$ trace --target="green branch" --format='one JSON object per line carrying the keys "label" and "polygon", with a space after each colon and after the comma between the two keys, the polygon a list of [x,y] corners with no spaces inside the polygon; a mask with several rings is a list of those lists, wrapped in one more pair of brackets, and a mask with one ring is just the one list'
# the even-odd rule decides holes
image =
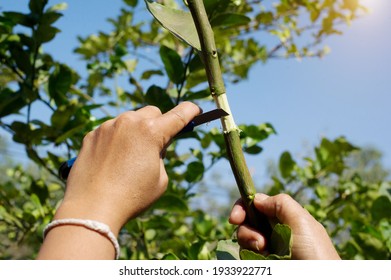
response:
{"label": "green branch", "polygon": [[230,115],[221,119],[222,123],[228,156],[233,173],[241,195],[242,199],[247,210],[248,221],[251,226],[259,230],[269,238],[271,234],[271,227],[266,217],[258,212],[253,205],[254,196],[256,192],[253,181],[245,160],[240,140],[240,131],[236,125],[230,109],[222,76],[217,50],[215,44],[213,31],[209,22],[205,8],[202,0],[188,0],[188,5],[195,24],[200,42],[201,48],[200,54],[203,59],[211,93],[218,108],[224,109]]}

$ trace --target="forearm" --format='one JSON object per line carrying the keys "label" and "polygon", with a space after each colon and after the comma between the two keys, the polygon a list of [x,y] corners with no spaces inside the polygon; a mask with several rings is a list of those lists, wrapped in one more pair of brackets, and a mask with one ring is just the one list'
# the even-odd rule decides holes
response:
{"label": "forearm", "polygon": [[[102,209],[95,210],[87,205],[75,205],[75,203],[65,203],[63,202],[53,219],[55,226],[47,230],[44,242],[38,255],[38,259],[113,259],[116,253],[115,248],[115,242],[119,232],[121,225],[116,222]],[[102,227],[106,231],[101,231]],[[92,229],[90,226],[92,222]]]}
{"label": "forearm", "polygon": [[67,225],[63,225],[52,229],[47,235],[42,246],[37,258],[42,260],[45,259],[55,259],[59,260],[82,259],[90,260],[97,259],[104,259],[109,260],[115,258],[115,252],[113,244],[104,236],[97,232],[85,228],[81,226]]}

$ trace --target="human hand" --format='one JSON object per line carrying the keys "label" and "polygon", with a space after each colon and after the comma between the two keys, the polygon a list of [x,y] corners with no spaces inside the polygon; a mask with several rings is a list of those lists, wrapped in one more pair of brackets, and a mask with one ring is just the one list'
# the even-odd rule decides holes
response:
{"label": "human hand", "polygon": [[83,141],[82,148],[73,166],[69,175],[64,199],[56,214],[54,219],[76,218],[96,220],[108,224],[116,235],[121,228],[129,219],[133,218],[148,207],[164,193],[168,180],[163,161],[163,155],[172,138],[191,121],[194,117],[200,113],[200,108],[191,102],[184,102],[163,115],[157,107],[148,106],[138,110],[126,112],[111,120],[104,123],[95,130],[87,134]]}
{"label": "human hand", "polygon": [[[313,217],[313,216],[291,197],[285,194],[273,196],[268,196],[264,194],[256,194],[253,202],[256,209],[271,219],[276,219],[281,223],[289,225],[292,230],[293,245],[292,248],[292,259],[340,259],[324,227],[317,221]],[[262,234],[245,224],[246,211],[240,199],[234,206],[231,212],[229,222],[235,225],[239,225],[237,233],[238,241],[239,245],[243,248],[250,249],[259,253],[263,253],[266,248],[266,243],[269,242]]]}

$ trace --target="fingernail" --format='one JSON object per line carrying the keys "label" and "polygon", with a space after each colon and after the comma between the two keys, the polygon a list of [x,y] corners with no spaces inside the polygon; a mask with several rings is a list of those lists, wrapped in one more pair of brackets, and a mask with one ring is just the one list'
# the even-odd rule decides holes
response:
{"label": "fingernail", "polygon": [[259,242],[256,240],[252,240],[251,242],[250,240],[250,245],[253,250],[260,251],[260,249]]}

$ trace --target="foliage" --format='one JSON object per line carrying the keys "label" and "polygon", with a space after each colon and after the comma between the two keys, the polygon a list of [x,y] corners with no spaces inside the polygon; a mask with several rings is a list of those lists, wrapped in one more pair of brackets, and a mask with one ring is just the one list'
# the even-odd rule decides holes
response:
{"label": "foliage", "polygon": [[[58,61],[44,50],[45,45],[55,39],[59,30],[55,25],[67,5],[63,4],[48,7],[48,0],[29,0],[29,12],[5,11],[0,14],[0,127],[12,136],[13,141],[24,146],[29,159],[39,168],[34,172],[15,164],[0,167],[6,176],[0,180],[0,216],[1,258],[34,258],[42,239],[42,227],[51,219],[63,191],[64,183],[57,177],[57,169],[61,162],[77,154],[85,134],[117,113],[149,104],[156,105],[164,112],[184,100],[194,101],[202,106],[211,100],[201,59],[193,50],[161,28],[150,16],[138,16],[146,11],[144,1],[125,0],[117,18],[110,19],[112,30],[80,38],[75,52],[85,63],[85,70],[79,70]],[[241,82],[255,63],[278,57],[288,58],[321,57],[327,52],[321,44],[327,36],[340,33],[338,26],[356,18],[363,10],[357,1],[280,0],[274,7],[263,1],[237,1],[209,0],[205,2],[214,30],[224,76],[229,82]],[[122,258],[137,259],[214,259],[218,240],[231,238],[233,229],[226,221],[226,217],[213,218],[205,211],[192,209],[189,205],[195,194],[193,190],[217,162],[226,158],[226,151],[223,137],[217,129],[195,131],[184,135],[170,146],[166,155],[166,167],[170,180],[167,192],[151,209],[136,220],[129,222],[120,234]],[[301,180],[307,184],[298,194],[312,193],[307,198],[308,209],[329,228],[343,256],[347,258],[382,258],[388,255],[383,251],[390,247],[389,220],[385,214],[389,206],[386,183],[368,184],[357,176],[341,177],[344,172],[344,154],[338,154],[339,149],[350,147],[346,142],[334,152],[334,142],[329,141],[318,148],[316,160],[308,161],[308,167],[301,167],[286,153],[282,162],[282,178],[276,178],[270,193],[289,192]],[[261,152],[260,142],[275,132],[271,124],[241,125],[241,140],[245,153],[256,154]],[[171,8],[183,8],[183,4],[171,0],[157,1]],[[18,255],[14,249],[28,248]],[[357,215],[350,219],[353,209]],[[369,208],[371,215],[363,215]]]}
{"label": "foliage", "polygon": [[324,224],[332,238],[342,258],[355,259],[391,259],[391,221],[390,217],[391,209],[391,182],[383,181],[370,181],[363,179],[362,175],[368,173],[368,165],[359,170],[354,165],[350,167],[352,156],[357,159],[356,148],[344,138],[338,138],[333,141],[322,139],[320,145],[314,149],[314,156],[305,158],[304,163],[300,164],[294,160],[289,152],[285,152],[281,155],[279,163],[280,176],[275,176],[269,190],[269,194],[288,193],[298,200],[319,221]]}

